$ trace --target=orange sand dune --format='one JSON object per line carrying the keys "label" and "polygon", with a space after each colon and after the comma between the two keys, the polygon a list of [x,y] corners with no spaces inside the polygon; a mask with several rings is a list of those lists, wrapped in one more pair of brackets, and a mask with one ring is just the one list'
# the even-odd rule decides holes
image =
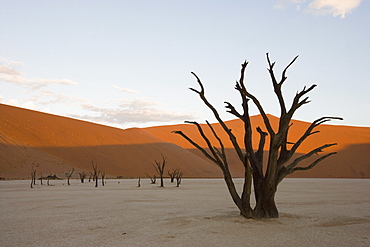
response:
{"label": "orange sand dune", "polygon": [[129,177],[146,176],[146,172],[153,176],[155,172],[152,164],[162,159],[161,154],[167,158],[167,168],[171,170],[180,167],[188,177],[206,176],[212,177],[220,176],[220,171],[207,161],[174,144],[164,141],[149,134],[142,129],[134,128],[124,130],[73,119],[52,115],[0,104],[0,176],[6,178],[29,178],[33,166],[37,167],[37,172],[46,175],[55,173],[61,177],[65,177],[64,173],[69,171],[74,167],[77,173],[83,171],[87,172],[92,170],[91,161],[97,162],[98,168],[106,172],[107,176],[112,177],[120,176]]}
{"label": "orange sand dune", "polygon": [[[332,125],[322,125],[314,129],[320,131],[319,133],[309,136],[301,146],[294,157],[307,153],[315,148],[327,143],[338,143],[338,145],[328,148],[326,152],[338,152],[338,154],[330,157],[322,162],[313,169],[309,171],[293,173],[290,177],[327,177],[366,178],[370,178],[370,128],[366,127],[334,126]],[[179,135],[175,135],[170,131],[180,130],[203,147],[207,147],[205,143],[198,133],[197,128],[193,125],[185,124],[174,126],[163,126],[147,128],[145,130],[152,135],[166,141],[174,143],[193,152],[202,157],[204,156],[198,151],[194,149],[186,140]],[[220,124],[212,124],[227,149],[232,170],[236,176],[242,176],[244,173],[235,153],[232,149],[232,144],[228,137],[221,128]],[[296,142],[303,134],[311,123],[293,120],[288,139],[289,142]],[[232,120],[226,122],[228,127],[238,139],[240,145],[242,146],[244,130],[241,120]],[[265,130],[262,117],[259,115],[251,118],[253,129],[259,126]],[[207,125],[201,125],[204,131],[215,146],[219,145],[209,129]],[[269,118],[272,125],[276,130],[279,119],[269,114]],[[259,140],[259,134],[255,131],[253,137],[253,143],[255,150],[258,146]],[[268,143],[266,143],[265,150],[268,150]],[[308,165],[308,162],[306,162],[301,165]],[[317,157],[307,160],[311,161]]]}
{"label": "orange sand dune", "polygon": [[[0,104],[0,177],[9,178],[30,178],[31,166],[37,166],[37,172],[46,175],[55,173],[61,177],[65,177],[64,173],[75,167],[76,172],[91,171],[91,161],[97,162],[100,169],[106,172],[109,177],[121,176],[126,177],[144,176],[147,173],[154,175],[154,169],[151,164],[156,160],[161,160],[161,153],[167,158],[168,170],[179,167],[187,177],[218,177],[222,175],[217,167],[206,159],[180,136],[170,132],[174,130],[181,130],[199,143],[204,146],[194,126],[190,125],[178,125],[144,128],[120,129],[20,108]],[[311,136],[298,152],[304,153],[322,144],[335,142],[339,145],[327,151],[338,151],[337,155],[331,157],[310,171],[293,174],[297,177],[370,177],[370,128],[324,125],[319,128],[321,133]],[[243,172],[227,137],[221,130],[219,124],[212,124],[224,141],[229,157],[230,166],[234,175],[242,176]],[[310,124],[301,121],[294,121],[289,139],[293,143]],[[243,128],[239,119],[226,122],[228,126],[242,142]],[[260,116],[253,116],[251,121],[255,127],[264,125]],[[277,124],[278,118],[269,116],[273,125]],[[258,144],[258,135],[254,135],[254,144]]]}

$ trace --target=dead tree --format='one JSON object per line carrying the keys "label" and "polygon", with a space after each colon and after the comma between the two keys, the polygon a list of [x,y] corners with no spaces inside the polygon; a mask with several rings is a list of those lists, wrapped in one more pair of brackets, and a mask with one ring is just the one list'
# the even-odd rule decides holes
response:
{"label": "dead tree", "polygon": [[[33,166],[32,164],[31,180],[31,188],[33,188],[32,184],[33,185],[36,185],[36,170]],[[35,166],[38,167],[38,165]]]}
{"label": "dead tree", "polygon": [[84,183],[84,180],[88,174],[89,173],[87,173],[83,171],[84,172],[79,173],[79,175],[81,183]]}
{"label": "dead tree", "polygon": [[156,184],[156,176],[155,174],[152,178],[149,174],[146,173],[146,174],[150,180],[151,182],[151,184]]}
{"label": "dead tree", "polygon": [[92,161],[93,175],[93,179],[95,182],[95,187],[98,187],[98,179],[100,172],[99,170],[98,172],[97,163],[94,163],[94,161]]}
{"label": "dead tree", "polygon": [[47,183],[48,187],[50,185],[50,181],[49,183],[51,175],[50,175],[48,176],[47,177]]}
{"label": "dead tree", "polygon": [[101,171],[100,175],[101,173],[101,178],[102,186],[106,185],[105,184],[105,179],[104,181],[105,177],[105,172]]}
{"label": "dead tree", "polygon": [[140,175],[138,179],[138,183],[137,187],[141,187],[141,180]]}
{"label": "dead tree", "polygon": [[[240,79],[236,83],[235,88],[240,96],[242,103],[242,112],[238,111],[231,103],[225,101],[227,111],[242,121],[244,130],[243,145],[239,144],[236,137],[220,117],[218,112],[205,96],[205,90],[201,81],[197,75],[192,72],[200,86],[200,90],[189,88],[197,94],[203,102],[213,113],[222,129],[228,136],[238,156],[240,162],[244,167],[244,185],[240,196],[236,189],[230,171],[223,142],[212,126],[207,122],[208,127],[217,142],[217,147],[211,143],[210,139],[205,133],[202,126],[196,122],[187,122],[196,126],[209,151],[202,147],[183,132],[179,131],[173,132],[180,135],[199,150],[222,170],[227,187],[234,202],[240,211],[241,215],[247,218],[275,218],[279,216],[275,201],[275,194],[279,183],[288,175],[297,171],[310,170],[323,160],[337,153],[333,152],[324,154],[306,166],[297,166],[300,162],[322,152],[327,148],[336,145],[336,143],[325,144],[313,149],[307,153],[295,158],[293,156],[302,143],[310,136],[319,133],[315,128],[321,124],[334,119],[343,120],[339,117],[324,117],[314,120],[298,140],[288,140],[288,133],[291,126],[291,121],[294,114],[300,107],[310,102],[307,94],[317,86],[305,87],[294,96],[292,105],[288,108],[282,92],[282,87],[287,78],[286,73],[288,69],[296,60],[298,55],[285,67],[279,81],[275,75],[274,68],[275,62],[271,62],[268,53],[266,54],[268,70],[274,91],[280,107],[280,114],[278,126],[274,129],[264,109],[259,101],[246,87],[244,81],[245,70],[249,62],[244,62],[241,66]],[[258,109],[263,119],[264,126],[259,126],[255,129],[258,133],[252,131],[249,107],[250,99]],[[258,150],[253,149],[252,134],[259,134]],[[264,163],[263,156],[266,138],[270,139],[267,150],[268,158]],[[250,198],[253,183],[256,204],[252,209]]]}
{"label": "dead tree", "polygon": [[30,187],[33,188],[34,180],[34,173],[32,170],[31,175],[31,182]]}
{"label": "dead tree", "polygon": [[164,168],[166,164],[166,159],[163,154],[161,154],[162,158],[162,162],[159,162],[155,160],[155,164],[152,164],[155,169],[157,173],[160,177],[160,187],[164,187],[163,175],[164,173]]}
{"label": "dead tree", "polygon": [[178,169],[176,173],[176,187],[179,187],[181,183],[183,175],[183,172]]}
{"label": "dead tree", "polygon": [[67,173],[65,173],[67,178],[67,184],[70,185],[70,179],[72,175],[74,172],[74,168],[72,168],[72,171]]}
{"label": "dead tree", "polygon": [[172,172],[168,171],[168,174],[170,178],[171,183],[173,183],[176,176],[176,174],[178,171],[178,169],[173,169]]}

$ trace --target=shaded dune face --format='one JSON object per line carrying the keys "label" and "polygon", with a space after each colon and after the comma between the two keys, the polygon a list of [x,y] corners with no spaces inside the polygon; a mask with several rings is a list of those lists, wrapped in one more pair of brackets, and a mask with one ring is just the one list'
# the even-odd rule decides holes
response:
{"label": "shaded dune face", "polygon": [[[99,170],[105,171],[108,177],[145,177],[146,173],[154,175],[155,171],[152,164],[162,159],[161,154],[167,158],[167,170],[180,168],[186,177],[223,177],[218,167],[212,163],[180,136],[170,133],[175,130],[181,130],[205,148],[205,143],[200,137],[195,127],[191,125],[175,125],[141,128],[120,129],[78,120],[0,104],[0,176],[6,178],[29,178],[32,166],[37,167],[37,172],[47,175],[52,174],[59,174],[62,178],[65,173],[75,167],[76,173],[83,171],[87,172],[92,171],[91,161],[97,162]],[[296,157],[326,143],[338,143],[338,145],[330,148],[329,152],[335,151],[339,153],[325,160],[312,170],[293,174],[294,177],[344,177],[353,178],[370,177],[370,128],[364,127],[357,127],[324,125],[318,127],[319,133],[309,137],[298,151]],[[231,170],[234,176],[242,177],[244,173],[242,165],[240,164],[228,138],[217,123],[214,127],[224,142],[227,152]],[[289,137],[289,142],[295,142],[310,124],[294,120]],[[242,143],[243,137],[243,126],[240,120],[232,120],[225,122]],[[263,122],[261,116],[253,116],[252,120],[253,130],[258,126],[263,127]],[[272,124],[276,127],[279,119],[269,115]],[[253,136],[253,144],[258,146],[258,136],[255,132]],[[209,131],[205,126],[205,132],[211,136]],[[213,143],[217,145],[216,141],[210,138]]]}
{"label": "shaded dune face", "polygon": [[158,138],[139,128],[133,128],[124,130],[73,119],[57,116],[0,104],[1,115],[0,120],[0,176],[7,178],[29,178],[32,166],[37,167],[37,173],[54,174],[64,177],[64,173],[74,168],[76,174],[83,171],[88,172],[92,171],[92,161],[97,162],[99,170],[105,171],[108,177],[115,177],[119,176],[128,177],[143,177],[147,174],[154,175],[155,171],[152,164],[162,159],[161,153],[166,157],[168,165],[165,167],[169,170],[180,168],[189,177],[218,177],[222,175],[214,165],[189,151],[177,145]]}

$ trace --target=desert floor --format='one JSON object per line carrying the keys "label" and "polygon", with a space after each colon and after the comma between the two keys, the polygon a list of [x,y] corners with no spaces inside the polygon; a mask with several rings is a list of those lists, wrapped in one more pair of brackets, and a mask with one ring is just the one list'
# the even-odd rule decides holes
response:
{"label": "desert floor", "polygon": [[[370,179],[287,179],[280,185],[276,200],[280,213],[280,219],[258,221],[241,218],[228,193],[222,179],[184,179],[179,189],[166,178],[164,189],[151,184],[148,179],[142,179],[140,188],[137,187],[137,180],[126,180],[107,180],[106,186],[94,187],[93,182],[81,184],[74,179],[69,187],[65,180],[49,182],[52,186],[42,185],[37,181],[38,185],[31,189],[27,180],[7,181],[0,181],[0,246],[150,246],[370,246]],[[243,181],[237,178],[236,183],[240,189]]]}

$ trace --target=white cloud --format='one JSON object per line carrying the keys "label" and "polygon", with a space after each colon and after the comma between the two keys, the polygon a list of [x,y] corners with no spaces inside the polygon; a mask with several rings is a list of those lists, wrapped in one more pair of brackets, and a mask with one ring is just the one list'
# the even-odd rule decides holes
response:
{"label": "white cloud", "polygon": [[139,92],[129,89],[125,88],[117,87],[119,86],[112,85],[112,87],[120,91],[121,91],[134,94],[139,94]]}
{"label": "white cloud", "polygon": [[184,119],[192,119],[195,117],[189,114],[184,114],[176,112],[163,111],[152,107],[155,105],[159,105],[158,103],[149,101],[144,99],[137,99],[133,100],[125,100],[115,108],[108,108],[100,107],[90,104],[82,104],[82,108],[91,112],[91,114],[79,115],[69,115],[73,117],[90,121],[102,123],[110,125],[124,125],[130,123],[141,124],[146,123],[157,122],[161,122],[184,121]]}
{"label": "white cloud", "polygon": [[309,0],[311,1],[303,0],[278,0],[273,8],[282,10],[286,8],[286,6],[291,5],[295,5],[298,11],[303,10],[308,13],[315,15],[333,15],[334,17],[339,16],[344,19],[347,15],[352,13],[352,11],[358,7],[363,0]]}
{"label": "white cloud", "polygon": [[11,66],[18,66],[25,65],[21,62],[20,62],[4,59],[6,58],[1,58],[0,56],[0,63],[3,64],[7,64]]}
{"label": "white cloud", "polygon": [[73,85],[78,85],[78,83],[76,82],[74,82],[68,79],[50,80],[52,79],[41,79],[41,81],[47,84],[58,84]]}
{"label": "white cloud", "polygon": [[22,104],[23,103],[20,103],[18,99],[10,99],[7,101],[3,103],[9,105],[10,105],[23,108],[34,110],[39,110],[34,102],[30,101],[27,102]]}
{"label": "white cloud", "polygon": [[20,105],[18,99],[10,99],[5,103],[7,104],[15,106],[19,106],[20,108]]}
{"label": "white cloud", "polygon": [[335,17],[340,15],[342,17],[340,18],[345,18],[347,14],[353,13],[351,12],[360,5],[361,1],[362,0],[315,0],[309,4],[308,8],[309,8],[308,12],[310,12],[316,15],[326,15],[331,14]]}
{"label": "white cloud", "polygon": [[20,75],[20,72],[12,68],[8,65],[0,65],[0,74],[13,75]]}
{"label": "white cloud", "polygon": [[33,102],[37,102],[40,105],[47,106],[45,105],[56,104],[63,104],[72,106],[77,107],[81,104],[88,102],[88,100],[87,99],[79,98],[63,94],[57,93],[47,90],[41,90],[27,99]]}
{"label": "white cloud", "polygon": [[21,106],[21,107],[29,109],[36,110],[38,109],[35,103],[31,101],[30,101],[28,102],[27,102]]}
{"label": "white cloud", "polygon": [[55,84],[74,85],[79,84],[68,79],[54,79],[32,78],[28,78],[24,77],[20,71],[13,67],[19,65],[23,63],[21,63],[4,59],[5,58],[0,58],[0,81],[4,81],[5,82],[15,84],[24,87],[33,89],[33,90],[48,86],[48,85]]}
{"label": "white cloud", "polygon": [[274,6],[275,9],[281,9],[281,10],[286,8],[287,5],[296,4],[298,5],[297,8],[300,8],[300,5],[298,4],[304,3],[308,0],[278,0]]}

